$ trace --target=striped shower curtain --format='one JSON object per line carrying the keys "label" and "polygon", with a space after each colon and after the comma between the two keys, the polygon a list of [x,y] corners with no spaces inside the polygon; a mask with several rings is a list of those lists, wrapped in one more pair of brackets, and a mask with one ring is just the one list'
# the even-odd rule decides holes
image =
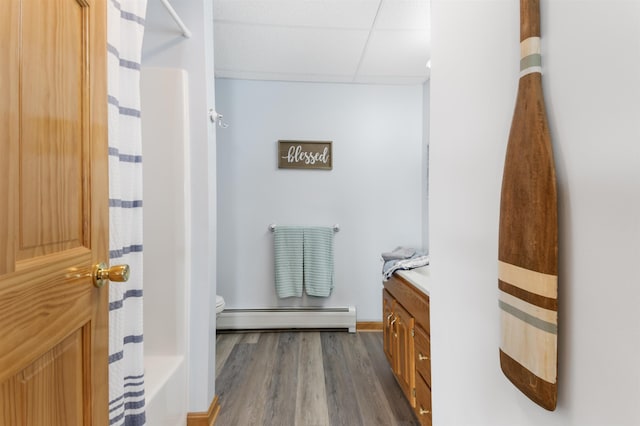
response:
{"label": "striped shower curtain", "polygon": [[142,169],[141,142],[140,97],[139,85],[142,42],[145,22],[146,0],[107,0],[108,82],[109,174],[110,265],[129,264],[132,270],[128,283],[110,283],[109,298],[109,413],[110,425],[136,426],[145,424],[144,362],[143,357],[142,264]]}

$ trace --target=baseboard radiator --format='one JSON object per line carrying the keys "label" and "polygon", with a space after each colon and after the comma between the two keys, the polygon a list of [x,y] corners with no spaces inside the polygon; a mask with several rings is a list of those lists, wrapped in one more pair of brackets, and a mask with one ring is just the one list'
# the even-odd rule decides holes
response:
{"label": "baseboard radiator", "polygon": [[356,310],[354,306],[333,308],[317,307],[283,308],[257,309],[225,309],[218,317],[216,321],[216,328],[220,330],[239,330],[292,329],[347,329],[351,333],[356,333]]}

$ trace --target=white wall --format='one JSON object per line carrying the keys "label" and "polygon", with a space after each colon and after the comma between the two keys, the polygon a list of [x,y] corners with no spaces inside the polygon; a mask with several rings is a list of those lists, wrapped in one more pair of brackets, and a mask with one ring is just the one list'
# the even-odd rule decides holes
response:
{"label": "white wall", "polygon": [[430,82],[428,79],[423,85],[423,107],[422,118],[423,122],[422,131],[422,135],[423,139],[422,144],[422,169],[421,173],[422,177],[422,193],[421,197],[422,201],[422,246],[425,252],[429,253],[429,220],[428,216],[429,196],[429,147],[430,125]]}
{"label": "white wall", "polygon": [[[356,306],[359,321],[379,321],[381,317],[381,272],[380,253],[401,245],[422,246],[421,218],[422,102],[422,86],[382,86],[248,81],[217,79],[216,84],[216,104],[230,127],[218,130],[218,290],[230,308],[243,308],[289,306],[341,306],[352,304]],[[267,230],[270,223],[306,225],[331,225],[338,222],[342,228],[335,238],[335,289],[328,299],[277,299],[274,287],[273,234]],[[277,166],[277,143],[278,139],[333,140],[333,171],[279,170]]]}
{"label": "white wall", "polygon": [[497,303],[497,238],[502,167],[515,98],[519,65],[519,3],[511,0],[432,0],[433,66],[431,83],[430,194],[430,244],[432,260],[431,312],[434,425],[456,425],[580,425],[640,425],[640,365],[638,358],[640,347],[640,161],[640,2],[609,0],[542,0],[543,80],[556,159],[559,191],[560,262],[559,281],[559,398],[556,412],[548,412],[529,401],[501,373],[498,360],[499,314]]}
{"label": "white wall", "polygon": [[193,34],[189,39],[183,38],[179,29],[168,13],[159,1],[148,1],[142,60],[143,66],[181,68],[187,71],[189,80],[191,157],[191,216],[188,221],[191,231],[191,252],[189,304],[189,412],[202,412],[207,410],[215,394],[215,238],[216,214],[215,129],[208,123],[207,110],[215,107],[215,96],[213,80],[213,55],[212,2],[208,0],[172,0],[172,5]]}

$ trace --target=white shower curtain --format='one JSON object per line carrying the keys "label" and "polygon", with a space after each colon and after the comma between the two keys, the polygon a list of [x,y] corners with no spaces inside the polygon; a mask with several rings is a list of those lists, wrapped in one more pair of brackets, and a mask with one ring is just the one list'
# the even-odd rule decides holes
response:
{"label": "white shower curtain", "polygon": [[142,42],[145,22],[146,0],[107,0],[108,82],[109,170],[110,265],[129,264],[132,270],[128,283],[110,283],[109,300],[109,413],[110,425],[140,426],[145,424],[145,399],[144,384],[142,288],[142,172],[140,106],[140,92],[139,85]]}

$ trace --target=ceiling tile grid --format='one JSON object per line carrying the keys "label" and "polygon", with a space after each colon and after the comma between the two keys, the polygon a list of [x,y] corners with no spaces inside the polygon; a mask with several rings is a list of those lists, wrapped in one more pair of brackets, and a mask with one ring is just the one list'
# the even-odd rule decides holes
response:
{"label": "ceiling tile grid", "polygon": [[290,81],[317,81],[379,84],[420,84],[430,76],[425,64],[430,56],[429,0],[214,0],[214,21],[215,69],[216,77]]}

